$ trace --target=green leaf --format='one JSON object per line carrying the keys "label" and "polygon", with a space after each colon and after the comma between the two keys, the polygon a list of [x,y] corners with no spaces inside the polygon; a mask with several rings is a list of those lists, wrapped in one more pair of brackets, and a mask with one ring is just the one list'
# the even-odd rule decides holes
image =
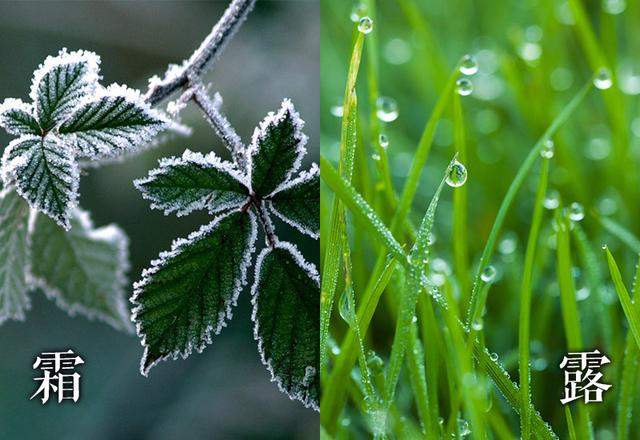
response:
{"label": "green leaf", "polygon": [[256,322],[255,337],[258,342],[262,360],[272,374],[272,380],[277,382],[279,388],[293,399],[299,400],[306,406],[318,410],[320,381],[319,372],[319,278],[315,267],[305,261],[294,245],[281,241],[273,248],[267,248],[262,251],[257,260],[255,281],[252,288],[253,318]]}
{"label": "green leaf", "polygon": [[4,128],[8,133],[18,136],[28,134],[38,135],[42,132],[36,119],[34,118],[32,106],[17,99],[7,98],[0,107],[0,127]]}
{"label": "green leaf", "polygon": [[30,301],[27,294],[28,288],[26,281],[26,270],[29,260],[29,252],[27,244],[27,236],[29,212],[29,207],[13,189],[7,188],[0,195],[0,323],[8,319],[24,320],[25,312],[30,306]]}
{"label": "green leaf", "polygon": [[613,282],[625,316],[629,325],[630,330],[639,348],[640,348],[640,313],[631,299],[622,279],[622,277],[617,264],[613,256],[606,245],[604,248],[606,255],[611,277]]}
{"label": "green leaf", "polygon": [[44,131],[49,131],[67,115],[77,105],[79,100],[93,93],[97,87],[100,58],[92,52],[84,51],[67,52],[65,48],[55,57],[47,57],[44,62],[34,73],[30,94],[35,108],[35,116]]}
{"label": "green leaf", "polygon": [[31,207],[46,214],[66,229],[70,228],[69,218],[71,211],[76,204],[78,195],[79,171],[71,151],[51,136],[44,138],[29,135],[13,140],[6,149],[2,159],[2,172],[5,183],[15,183],[17,192],[28,201]]}
{"label": "green leaf", "polygon": [[148,177],[134,181],[135,186],[141,191],[144,198],[152,202],[151,207],[155,209],[163,209],[165,214],[176,212],[178,216],[186,215],[197,209],[207,209],[211,214],[227,209],[244,205],[249,199],[249,191],[243,175],[238,172],[230,163],[220,160],[213,152],[205,156],[186,150],[181,158],[174,157],[161,159],[159,163],[160,167],[151,171]]}
{"label": "green leaf", "polygon": [[38,215],[34,223],[31,241],[32,266],[30,276],[36,286],[41,287],[49,298],[56,300],[56,304],[73,316],[77,313],[106,322],[118,330],[132,331],[124,288],[129,284],[125,275],[128,268],[128,240],[124,232],[115,225],[111,225],[95,229],[87,212],[75,209],[71,218],[72,230],[65,232],[46,216]]}
{"label": "green leaf", "polygon": [[310,170],[302,173],[296,178],[283,184],[268,198],[271,211],[283,221],[297,229],[301,232],[317,239],[319,235],[320,226],[319,213],[320,205],[319,168],[314,164]]}
{"label": "green leaf", "polygon": [[69,135],[78,151],[79,156],[93,159],[112,158],[127,152],[135,151],[137,147],[148,141],[167,126],[168,122],[164,116],[152,109],[140,96],[138,91],[114,84],[103,90],[81,104],[70,114],[60,126],[58,130],[60,134]]}
{"label": "green leaf", "polygon": [[175,240],[170,251],[161,253],[159,259],[152,261],[151,267],[143,271],[142,280],[134,284],[134,295],[131,300],[135,306],[132,319],[137,325],[137,330],[145,349],[141,362],[141,373],[146,376],[149,370],[159,362],[170,357],[175,359],[180,355],[185,359],[194,349],[200,353],[211,341],[211,332],[218,334],[232,315],[232,309],[246,280],[246,270],[250,263],[257,232],[255,216],[250,212],[236,211],[222,215],[192,234],[188,238]]}
{"label": "green leaf", "polygon": [[260,196],[268,196],[281,184],[290,178],[297,170],[306,151],[305,147],[308,137],[302,133],[304,122],[296,111],[290,100],[286,99],[282,103],[280,110],[276,113],[269,113],[255,130],[249,150],[251,159],[250,164],[250,173],[253,192]]}

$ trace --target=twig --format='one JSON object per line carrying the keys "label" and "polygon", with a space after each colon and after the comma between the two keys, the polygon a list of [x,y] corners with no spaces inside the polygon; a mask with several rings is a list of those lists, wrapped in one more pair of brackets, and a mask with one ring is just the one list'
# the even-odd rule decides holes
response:
{"label": "twig", "polygon": [[241,171],[246,171],[247,161],[245,151],[245,147],[236,131],[216,104],[221,103],[223,98],[216,92],[213,102],[209,97],[204,88],[200,85],[194,85],[191,99],[198,105],[217,134],[231,153],[234,161]]}
{"label": "twig", "polygon": [[256,209],[260,223],[262,224],[267,244],[269,247],[274,248],[278,241],[277,235],[276,235],[264,202],[256,198],[252,197],[252,202]]}
{"label": "twig", "polygon": [[150,80],[149,88],[144,99],[152,106],[157,104],[177,90],[189,84],[189,74],[198,77],[211,65],[246,18],[249,13],[253,8],[256,0],[233,0],[207,37],[203,41],[197,50],[180,66],[173,65],[167,71],[162,79],[156,77]]}

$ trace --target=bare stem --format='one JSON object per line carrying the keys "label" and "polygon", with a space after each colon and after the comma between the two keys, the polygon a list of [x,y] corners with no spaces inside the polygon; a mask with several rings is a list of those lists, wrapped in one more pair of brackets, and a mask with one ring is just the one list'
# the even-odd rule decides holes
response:
{"label": "bare stem", "polygon": [[190,75],[199,77],[213,62],[222,51],[253,8],[256,0],[232,0],[223,15],[197,49],[180,67],[170,68],[162,79],[152,80],[144,99],[152,106],[157,104],[180,88],[188,85]]}
{"label": "bare stem", "polygon": [[214,129],[216,133],[222,140],[231,153],[234,161],[240,170],[246,171],[247,160],[245,153],[245,148],[239,136],[224,114],[219,109],[219,105],[223,100],[217,92],[213,102],[203,87],[194,85],[192,98],[202,111],[206,118]]}
{"label": "bare stem", "polygon": [[262,224],[265,233],[267,244],[272,248],[274,248],[278,241],[278,239],[273,228],[273,224],[271,222],[269,214],[267,211],[266,207],[262,201],[253,197],[252,198],[252,202],[256,209],[260,223]]}

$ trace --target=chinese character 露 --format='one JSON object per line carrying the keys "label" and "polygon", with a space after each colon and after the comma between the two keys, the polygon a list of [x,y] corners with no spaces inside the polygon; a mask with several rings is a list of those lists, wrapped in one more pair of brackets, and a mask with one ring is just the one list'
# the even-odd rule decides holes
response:
{"label": "chinese character \u9732", "polygon": [[75,371],[75,367],[80,364],[84,364],[84,360],[79,356],[75,354],[71,349],[65,352],[44,352],[37,356],[32,369],[38,369],[42,372],[43,376],[33,379],[41,382],[40,386],[30,399],[40,395],[43,405],[49,400],[50,392],[57,393],[58,403],[66,399],[77,402],[80,396],[80,375]]}
{"label": "chinese character \u9732", "polygon": [[568,353],[563,359],[559,366],[564,370],[565,376],[565,381],[564,396],[561,400],[561,404],[566,404],[572,401],[582,399],[586,403],[603,401],[603,392],[611,388],[610,384],[601,383],[600,380],[604,375],[598,371],[600,367],[611,362],[606,356],[596,349],[591,352],[578,352]]}

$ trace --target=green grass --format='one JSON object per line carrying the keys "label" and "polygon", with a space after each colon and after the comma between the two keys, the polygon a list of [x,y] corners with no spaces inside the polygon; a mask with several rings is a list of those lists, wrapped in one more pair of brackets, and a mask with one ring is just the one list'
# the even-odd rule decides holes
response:
{"label": "green grass", "polygon": [[[634,51],[624,38],[640,20],[640,6],[630,1],[623,15],[612,16],[573,0],[566,5],[573,11],[575,26],[559,23],[556,1],[524,2],[508,11],[489,1],[442,4],[403,0],[392,2],[365,1],[374,31],[363,36],[348,19],[352,4],[330,0],[322,3],[321,66],[322,287],[321,328],[322,377],[321,422],[323,438],[499,438],[631,438],[640,427],[632,416],[637,409],[640,308],[627,292],[624,280],[632,275],[640,248],[637,181],[639,140],[629,130],[639,103],[620,89],[598,90],[591,85],[599,67],[609,67],[619,83],[625,73],[615,68]],[[603,369],[605,383],[614,384],[601,405],[561,404],[564,375],[557,365],[568,351],[591,350],[596,346],[613,361]],[[475,88],[471,96],[460,96],[455,88],[464,54],[475,51],[480,61],[480,72],[472,77]],[[468,179],[465,185],[452,189],[441,180],[453,156],[467,167]],[[377,119],[375,101],[382,96],[392,96],[399,103],[400,117],[391,123]],[[333,297],[347,295],[354,308],[353,319],[342,320]],[[344,103],[343,118],[334,118],[328,110],[340,98]],[[540,155],[551,138],[556,143],[553,158]],[[570,214],[573,202],[583,205],[586,216]],[[600,250],[606,243],[621,263]],[[497,270],[494,279],[485,278],[489,265]],[[379,142],[381,133],[390,141],[387,148]],[[559,195],[554,207],[550,195],[555,190]],[[542,55],[530,59],[537,46]]]}

